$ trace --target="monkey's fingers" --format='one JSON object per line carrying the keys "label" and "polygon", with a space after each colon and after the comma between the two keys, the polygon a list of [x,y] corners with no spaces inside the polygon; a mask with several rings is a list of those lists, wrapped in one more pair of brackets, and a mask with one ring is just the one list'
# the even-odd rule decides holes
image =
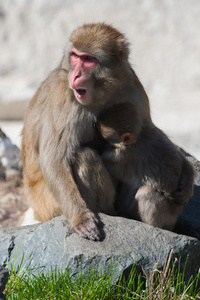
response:
{"label": "monkey's fingers", "polygon": [[99,241],[101,238],[101,233],[99,227],[98,229],[99,224],[100,226],[99,221],[93,213],[91,213],[89,218],[86,219],[82,222],[81,222],[73,228],[75,232],[84,238],[95,241]]}

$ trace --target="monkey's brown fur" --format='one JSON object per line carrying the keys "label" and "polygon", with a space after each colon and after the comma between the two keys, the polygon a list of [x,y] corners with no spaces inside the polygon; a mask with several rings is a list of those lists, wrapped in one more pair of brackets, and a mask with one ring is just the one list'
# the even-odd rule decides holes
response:
{"label": "monkey's brown fur", "polygon": [[158,227],[172,230],[176,223],[178,217],[181,213],[185,204],[193,194],[194,172],[193,168],[184,156],[178,151],[174,145],[161,130],[151,123],[147,126],[143,124],[142,116],[140,116],[133,105],[129,103],[115,105],[101,112],[98,119],[98,124],[100,131],[103,136],[109,143],[102,155],[103,160],[106,167],[119,188],[117,198],[117,207],[120,212],[128,216]]}
{"label": "monkey's brown fur", "polygon": [[[25,117],[22,135],[22,150],[24,185],[26,199],[33,208],[37,219],[44,222],[56,216],[63,214],[73,230],[82,236],[94,240],[100,240],[99,222],[94,213],[99,212],[113,213],[114,208],[115,188],[100,156],[92,149],[89,153],[84,146],[89,141],[94,138],[95,132],[94,124],[98,115],[103,109],[111,106],[116,103],[125,102],[131,102],[140,116],[144,124],[151,124],[149,101],[144,89],[128,61],[128,44],[123,34],[112,27],[102,23],[84,25],[73,32],[60,64],[47,78],[42,84],[31,101]],[[93,175],[89,174],[87,168],[89,159],[83,159],[88,153],[94,165]],[[85,67],[93,60],[93,68]],[[72,61],[78,60],[77,64],[72,65]],[[84,153],[78,157],[78,153]]]}

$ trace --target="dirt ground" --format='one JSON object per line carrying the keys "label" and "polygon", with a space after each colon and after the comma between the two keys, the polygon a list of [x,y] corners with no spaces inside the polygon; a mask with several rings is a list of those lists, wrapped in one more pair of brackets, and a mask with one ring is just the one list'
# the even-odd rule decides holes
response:
{"label": "dirt ground", "polygon": [[19,225],[21,219],[23,214],[28,208],[29,207],[24,198],[22,185],[22,181],[21,177],[19,177],[9,181],[0,181],[0,228],[9,227],[15,227]]}

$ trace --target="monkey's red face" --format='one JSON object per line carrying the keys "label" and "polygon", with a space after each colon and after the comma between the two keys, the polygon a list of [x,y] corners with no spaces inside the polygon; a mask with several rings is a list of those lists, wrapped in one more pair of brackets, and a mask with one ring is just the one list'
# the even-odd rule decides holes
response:
{"label": "monkey's red face", "polygon": [[70,60],[71,70],[69,74],[69,82],[71,89],[73,89],[76,98],[81,104],[86,105],[91,103],[92,97],[94,93],[94,87],[95,81],[94,70],[98,63],[97,59],[93,56],[87,53],[83,52],[79,52],[78,50],[74,49],[70,52]]}

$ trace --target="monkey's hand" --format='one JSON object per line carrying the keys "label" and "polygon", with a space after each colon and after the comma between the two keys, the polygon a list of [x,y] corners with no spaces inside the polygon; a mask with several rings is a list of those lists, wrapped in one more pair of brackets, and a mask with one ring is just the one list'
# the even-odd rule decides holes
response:
{"label": "monkey's hand", "polygon": [[79,222],[77,225],[73,226],[73,231],[78,234],[82,237],[87,239],[95,241],[99,241],[101,239],[101,235],[99,227],[100,226],[100,222],[93,212],[92,212],[89,210],[85,210],[83,214],[82,214]]}
{"label": "monkey's hand", "polygon": [[189,199],[192,197],[193,193],[193,186],[186,186],[184,189],[175,191],[172,195],[174,199],[176,204],[180,205],[184,205],[188,203]]}
{"label": "monkey's hand", "polygon": [[194,190],[194,180],[193,171],[191,168],[190,173],[191,171],[191,175],[186,173],[182,173],[181,175],[181,179],[178,186],[177,190],[174,192],[172,194],[175,200],[176,204],[180,205],[184,205],[188,203],[189,199],[192,197]]}

